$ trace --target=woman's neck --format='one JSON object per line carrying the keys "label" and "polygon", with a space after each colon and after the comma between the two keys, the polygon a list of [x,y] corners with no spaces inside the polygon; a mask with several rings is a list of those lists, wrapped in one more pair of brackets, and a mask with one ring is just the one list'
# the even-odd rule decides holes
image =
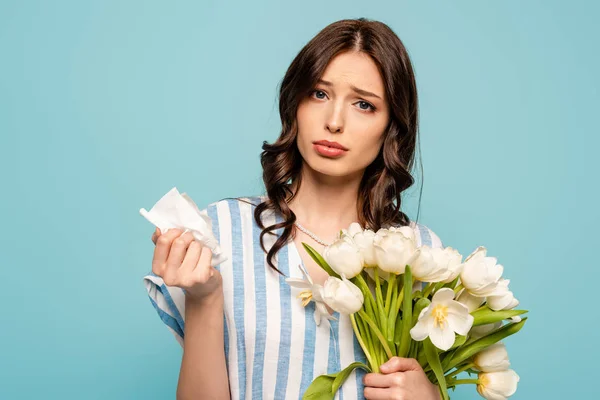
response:
{"label": "woman's neck", "polygon": [[310,172],[303,171],[302,182],[298,189],[293,182],[291,189],[296,194],[287,206],[296,214],[297,222],[327,242],[332,242],[341,228],[347,229],[351,223],[358,220],[357,200],[360,183],[362,176],[346,177],[337,177],[325,176],[314,171]]}

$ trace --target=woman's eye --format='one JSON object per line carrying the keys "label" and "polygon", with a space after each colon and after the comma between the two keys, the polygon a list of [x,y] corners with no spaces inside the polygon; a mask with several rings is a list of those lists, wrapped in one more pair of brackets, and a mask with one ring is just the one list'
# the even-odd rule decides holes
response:
{"label": "woman's eye", "polygon": [[[320,90],[314,90],[313,92],[319,100],[320,99],[324,99],[326,97],[324,92]],[[322,97],[319,95],[323,95],[323,97]]]}
{"label": "woman's eye", "polygon": [[369,103],[365,101],[359,101],[358,104],[359,104],[359,108],[363,110],[367,110],[374,111],[375,109],[376,108]]}

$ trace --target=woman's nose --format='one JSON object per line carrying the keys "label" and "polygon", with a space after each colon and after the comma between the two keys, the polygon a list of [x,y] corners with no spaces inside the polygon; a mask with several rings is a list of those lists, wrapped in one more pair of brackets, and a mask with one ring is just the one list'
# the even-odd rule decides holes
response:
{"label": "woman's nose", "polygon": [[344,128],[344,118],[341,106],[337,106],[332,109],[330,116],[326,122],[326,127],[330,132],[335,133],[342,133]]}

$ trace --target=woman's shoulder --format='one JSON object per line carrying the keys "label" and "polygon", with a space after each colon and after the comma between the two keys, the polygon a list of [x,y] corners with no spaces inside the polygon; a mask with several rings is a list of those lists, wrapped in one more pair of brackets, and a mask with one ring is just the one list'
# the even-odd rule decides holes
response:
{"label": "woman's shoulder", "polygon": [[[237,223],[242,223],[241,220],[248,221],[253,218],[255,208],[267,198],[263,195],[258,194],[253,195],[234,197],[227,197],[216,200],[208,204],[205,209],[207,213],[214,223],[221,225],[234,225]],[[270,213],[266,212],[265,216]]]}
{"label": "woman's shoulder", "polygon": [[248,204],[251,206],[256,206],[265,200],[267,196],[260,194],[251,195],[234,197],[225,197],[214,201],[208,204],[206,208],[213,206],[221,206],[225,205],[230,206],[238,206],[242,204]]}
{"label": "woman's shoulder", "polygon": [[438,235],[427,225],[419,223],[415,221],[410,221],[409,225],[413,228],[415,232],[415,236],[417,240],[417,246],[427,245],[433,248],[443,248],[444,246],[442,241]]}

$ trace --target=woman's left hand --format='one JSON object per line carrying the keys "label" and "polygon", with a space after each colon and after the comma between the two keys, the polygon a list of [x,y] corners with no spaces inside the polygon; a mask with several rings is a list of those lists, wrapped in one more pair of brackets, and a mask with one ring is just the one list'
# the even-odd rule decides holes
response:
{"label": "woman's left hand", "polygon": [[442,400],[438,386],[430,382],[417,360],[412,358],[393,357],[385,363],[381,365],[380,369],[381,373],[369,373],[364,376],[363,381],[365,386],[364,393],[365,398],[371,400],[386,400],[391,399],[400,400]]}

